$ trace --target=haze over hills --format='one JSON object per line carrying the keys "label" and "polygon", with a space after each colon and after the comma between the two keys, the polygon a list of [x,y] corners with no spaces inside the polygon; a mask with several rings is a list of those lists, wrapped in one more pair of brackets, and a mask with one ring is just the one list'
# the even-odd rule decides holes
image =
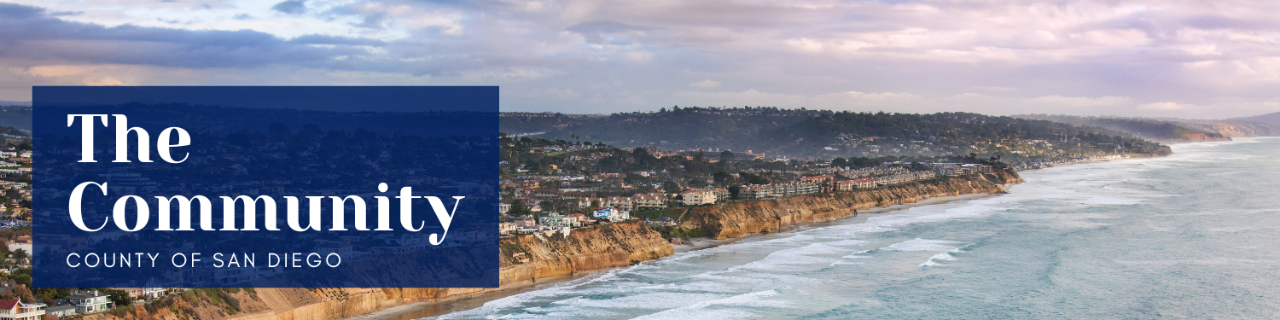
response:
{"label": "haze over hills", "polygon": [[589,116],[543,113],[503,113],[499,128],[507,134],[535,134],[539,137],[554,140],[601,142],[621,147],[654,147],[665,150],[694,150],[747,152],[792,157],[836,158],[841,157],[930,156],[964,155],[974,153],[981,155],[997,155],[1013,159],[1135,153],[1157,155],[1168,151],[1166,147],[1131,134],[1097,127],[1083,127],[1049,121],[990,116],[968,113],[906,114],[837,112],[822,110],[763,108],[703,108],[691,107],[645,113],[621,113],[604,116]]}
{"label": "haze over hills", "polygon": [[1058,115],[1034,114],[1013,115],[1018,118],[1028,119],[1045,120],[1081,126],[1093,126],[1133,134],[1148,139],[1164,141],[1219,141],[1230,140],[1230,137],[1214,130],[1205,130],[1177,122],[1164,120],[1143,118],[1109,117]]}
{"label": "haze over hills", "polygon": [[1262,123],[1274,126],[1280,126],[1280,112],[1276,112],[1248,117],[1234,118],[1226,120],[1227,121],[1249,122],[1258,123]]}

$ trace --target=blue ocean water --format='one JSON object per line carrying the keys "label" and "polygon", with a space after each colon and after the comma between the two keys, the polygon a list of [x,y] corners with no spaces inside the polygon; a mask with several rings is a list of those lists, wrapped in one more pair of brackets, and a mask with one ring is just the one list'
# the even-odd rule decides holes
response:
{"label": "blue ocean water", "polygon": [[864,215],[782,233],[758,236],[722,246],[676,254],[672,257],[565,282],[487,302],[479,308],[445,315],[440,318],[760,319],[937,318],[963,319],[1118,318],[1275,318],[1280,315],[1280,165],[1280,139],[1253,138],[1234,141],[1174,145],[1174,156],[1065,166],[1021,173],[1027,182],[1010,187],[1007,195],[918,207],[892,213]]}

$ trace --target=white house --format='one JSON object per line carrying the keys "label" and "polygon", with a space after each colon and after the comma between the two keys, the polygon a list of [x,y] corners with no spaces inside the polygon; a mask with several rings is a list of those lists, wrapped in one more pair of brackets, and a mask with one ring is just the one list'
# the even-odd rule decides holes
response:
{"label": "white house", "polygon": [[0,299],[0,320],[40,320],[45,313],[44,307],[47,305],[40,303],[33,303],[31,304],[23,303],[16,299]]}
{"label": "white house", "polygon": [[716,192],[710,189],[695,189],[693,190],[689,190],[681,193],[683,204],[691,206],[706,204],[714,204],[718,199]]}
{"label": "white house", "polygon": [[630,213],[627,211],[620,211],[614,208],[607,208],[603,209],[594,211],[593,216],[599,219],[606,219],[612,222],[621,221],[630,219]]}
{"label": "white house", "polygon": [[70,296],[67,298],[70,303],[76,306],[76,313],[81,314],[86,314],[104,311],[108,310],[110,307],[110,302],[107,295],[101,294],[96,290],[90,291],[83,291]]}

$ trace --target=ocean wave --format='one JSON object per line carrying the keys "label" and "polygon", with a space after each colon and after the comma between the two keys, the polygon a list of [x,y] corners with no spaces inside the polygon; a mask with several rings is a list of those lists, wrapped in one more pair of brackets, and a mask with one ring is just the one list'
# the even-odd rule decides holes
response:
{"label": "ocean wave", "polygon": [[735,319],[752,317],[756,314],[740,309],[732,309],[708,308],[715,306],[728,306],[754,308],[786,308],[791,306],[786,301],[769,300],[765,299],[779,295],[775,288],[763,291],[747,293],[719,299],[695,303],[687,306],[638,317],[635,319]]}

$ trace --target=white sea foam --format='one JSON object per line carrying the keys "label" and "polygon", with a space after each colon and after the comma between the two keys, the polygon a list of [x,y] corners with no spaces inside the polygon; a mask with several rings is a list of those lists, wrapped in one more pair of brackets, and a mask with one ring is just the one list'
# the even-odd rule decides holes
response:
{"label": "white sea foam", "polygon": [[701,302],[679,308],[664,311],[636,318],[637,319],[735,319],[753,317],[754,313],[739,309],[709,308],[717,306],[727,306],[757,308],[785,308],[790,306],[788,302],[766,299],[779,295],[775,289],[762,291],[749,293],[713,300]]}
{"label": "white sea foam", "polygon": [[553,302],[553,304],[570,306],[578,308],[629,308],[652,309],[666,309],[682,307],[693,303],[717,299],[724,296],[718,294],[677,292],[647,292],[645,293],[627,295],[608,299],[591,299],[583,297],[575,297]]}
{"label": "white sea foam", "polygon": [[711,292],[718,293],[733,292],[734,290],[724,283],[707,281],[696,281],[698,282],[682,283],[671,283],[659,285],[645,286],[639,287],[640,290],[655,290],[653,291],[664,290],[690,292]]}
{"label": "white sea foam", "polygon": [[1096,196],[1082,202],[1083,204],[1098,205],[1131,205],[1136,204],[1141,202],[1140,200],[1134,199],[1114,197],[1102,196]]}
{"label": "white sea foam", "polygon": [[917,238],[915,239],[897,243],[881,248],[881,250],[888,251],[945,251],[954,248],[952,245],[957,242],[946,240],[934,240]]}

